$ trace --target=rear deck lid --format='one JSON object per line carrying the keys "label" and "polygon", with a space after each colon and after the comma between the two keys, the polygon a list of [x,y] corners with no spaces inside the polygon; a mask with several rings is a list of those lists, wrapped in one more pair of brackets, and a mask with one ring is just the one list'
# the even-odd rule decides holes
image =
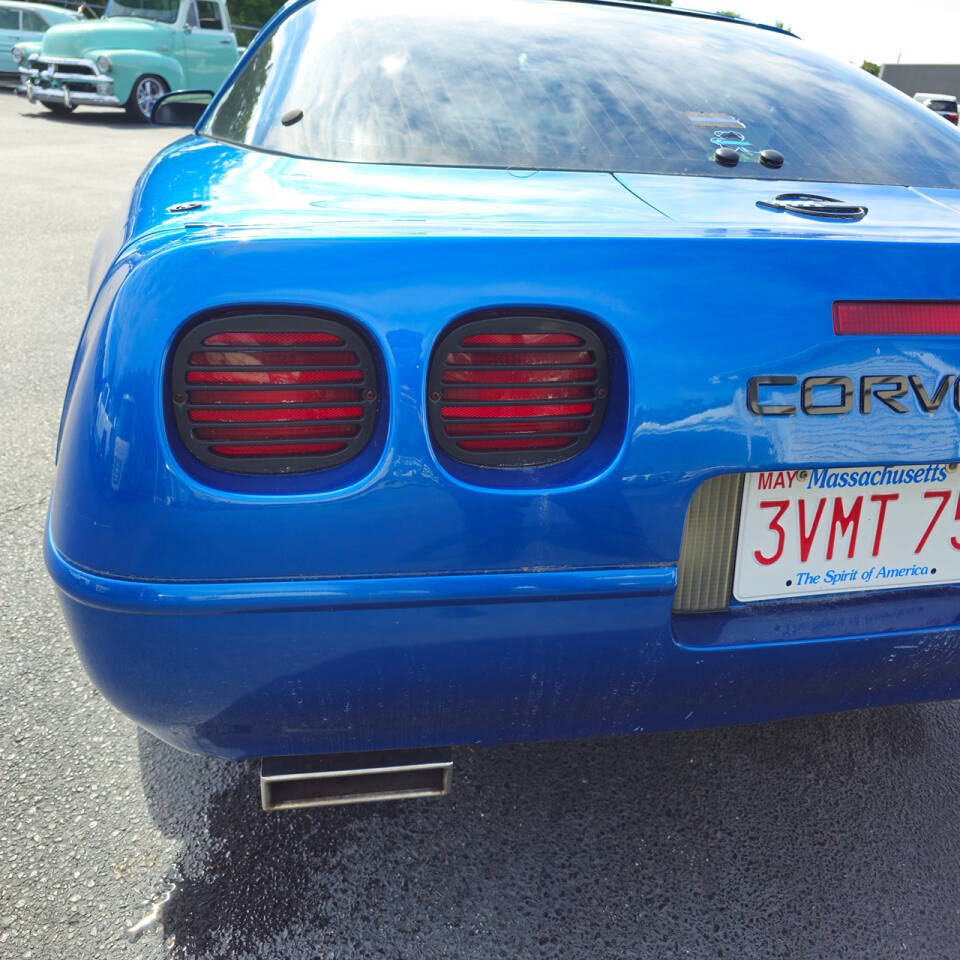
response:
{"label": "rear deck lid", "polygon": [[902,240],[921,239],[946,239],[960,229],[960,189],[919,189],[903,186],[779,180],[730,179],[617,173],[618,180],[634,194],[677,224],[696,225],[737,233],[809,233],[863,238],[873,236]]}

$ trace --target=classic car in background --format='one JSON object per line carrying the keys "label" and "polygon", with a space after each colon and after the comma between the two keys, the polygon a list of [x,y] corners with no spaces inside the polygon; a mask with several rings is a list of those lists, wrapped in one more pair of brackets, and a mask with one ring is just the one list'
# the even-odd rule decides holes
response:
{"label": "classic car in background", "polygon": [[191,134],[164,148],[137,183],[127,211],[98,246],[90,310],[67,388],[45,551],[80,657],[102,693],[144,727],[181,749],[236,758],[260,756],[267,808],[444,792],[451,745],[565,738],[743,722],[960,695],[960,380],[960,132],[866,71],[826,59],[783,30],[673,8],[540,0],[454,3],[298,0],[268,24]]}
{"label": "classic car in background", "polygon": [[20,77],[12,55],[13,47],[19,43],[39,41],[48,28],[54,25],[67,23],[81,19],[77,13],[55,6],[45,4],[21,2],[14,0],[0,0],[0,84],[19,83]]}
{"label": "classic car in background", "polygon": [[148,120],[154,101],[168,91],[185,88],[218,89],[238,59],[238,47],[231,26],[225,0],[131,0],[127,3],[109,0],[103,18],[56,27],[47,32],[41,42],[17,44],[12,51],[22,80],[20,89],[28,98],[58,112],[70,112],[79,105],[122,107],[135,119]]}

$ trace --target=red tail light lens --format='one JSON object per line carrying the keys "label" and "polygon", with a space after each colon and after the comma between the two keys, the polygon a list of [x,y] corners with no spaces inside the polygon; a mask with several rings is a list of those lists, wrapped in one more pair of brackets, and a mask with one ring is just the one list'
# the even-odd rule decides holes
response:
{"label": "red tail light lens", "polygon": [[239,426],[196,427],[193,432],[197,439],[227,441],[264,440],[290,438],[313,439],[331,437],[353,437],[359,433],[360,424],[323,423],[288,425],[269,425],[261,427]]}
{"label": "red tail light lens", "polygon": [[[510,424],[510,430],[513,435],[548,433],[574,434],[586,431],[589,425],[586,420],[563,420],[545,419],[537,421],[515,421]],[[495,420],[487,422],[450,423],[446,424],[446,432],[449,437],[501,434],[503,430],[503,424]]]}
{"label": "red tail light lens", "polygon": [[363,380],[363,371],[359,369],[326,369],[310,370],[276,370],[272,371],[250,370],[189,370],[186,377],[188,384],[234,384],[253,385],[333,383],[353,383]]}
{"label": "red tail light lens", "polygon": [[888,335],[915,336],[960,336],[960,302],[913,301],[839,301],[834,303],[834,330],[837,335],[883,336]]}
{"label": "red tail light lens", "polygon": [[513,366],[558,365],[570,366],[590,364],[594,358],[588,351],[563,352],[534,350],[526,351],[496,352],[485,353],[473,350],[468,352],[458,352],[447,354],[447,365],[459,366],[491,365],[509,367]]}
{"label": "red tail light lens", "polygon": [[462,346],[583,346],[583,340],[577,336],[571,334],[555,333],[509,333],[505,334],[478,334],[466,337],[461,342]]}
{"label": "red tail light lens", "polygon": [[587,386],[548,386],[546,387],[520,388],[475,389],[471,388],[444,388],[444,399],[462,401],[486,401],[491,399],[491,394],[496,394],[496,399],[507,401],[523,401],[573,399],[582,399],[593,398],[595,388]]}
{"label": "red tail light lens", "polygon": [[559,449],[568,445],[568,438],[561,436],[550,436],[546,437],[505,437],[497,439],[465,439],[458,442],[461,449],[471,451],[494,451],[499,452],[517,450]]}
{"label": "red tail light lens", "polygon": [[274,409],[261,404],[254,405],[240,404],[228,409],[199,409],[194,406],[189,410],[189,419],[194,422],[238,422],[295,421],[358,419],[364,414],[362,406],[301,407],[288,407],[284,409]]}
{"label": "red tail light lens", "polygon": [[[492,418],[498,421],[505,419],[537,417],[563,417],[577,415],[589,415],[593,408],[592,403],[573,404],[511,405],[503,405],[498,402],[488,406],[445,406],[441,408],[442,417],[457,418],[484,419]],[[503,398],[496,395],[501,391],[491,390],[489,400],[498,401]]]}
{"label": "red tail light lens", "polygon": [[279,367],[343,366],[355,366],[358,362],[358,356],[354,352],[332,350],[304,351],[259,351],[252,349],[246,349],[242,351],[197,351],[190,354],[189,363],[195,366],[205,366],[254,367],[258,366]]}
{"label": "red tail light lens", "polygon": [[346,442],[320,442],[322,443],[273,444],[219,445],[211,447],[211,451],[219,455],[235,457],[258,457],[299,456],[335,453],[344,450]]}
{"label": "red tail light lens", "polygon": [[448,455],[461,462],[485,466],[510,467],[544,465],[565,460],[581,452],[590,444],[602,425],[609,385],[607,353],[601,339],[586,325],[563,319],[512,316],[478,320],[459,326],[445,336],[436,346],[428,378],[430,424],[435,443]]}
{"label": "red tail light lens", "polygon": [[364,338],[348,324],[333,319],[266,315],[208,321],[190,329],[177,346],[171,367],[171,404],[181,438],[189,451],[206,464],[235,473],[279,474],[322,469],[348,461],[364,448],[372,435],[377,411],[378,393],[376,367]]}
{"label": "red tail light lens", "polygon": [[516,370],[512,369],[445,369],[442,378],[443,383],[477,383],[524,384],[565,383],[585,381],[594,381],[596,374],[595,369],[591,366],[580,368],[563,367],[555,369]]}
{"label": "red tail light lens", "polygon": [[296,404],[322,402],[347,401],[360,402],[363,392],[358,388],[329,388],[325,389],[283,390],[193,390],[189,391],[189,399],[197,403],[208,404],[250,404],[259,403],[270,404],[283,403]]}
{"label": "red tail light lens", "polygon": [[342,338],[332,333],[318,332],[305,332],[257,331],[246,332],[240,331],[231,331],[209,335],[203,339],[203,346],[229,345],[260,346],[270,345],[289,346],[309,345],[342,346],[344,342]]}

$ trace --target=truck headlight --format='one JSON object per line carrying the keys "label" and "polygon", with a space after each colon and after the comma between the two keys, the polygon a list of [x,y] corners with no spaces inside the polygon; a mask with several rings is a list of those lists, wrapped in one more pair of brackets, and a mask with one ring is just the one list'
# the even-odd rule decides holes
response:
{"label": "truck headlight", "polygon": [[25,59],[23,50],[17,46],[12,47],[12,58],[16,66],[20,66]]}
{"label": "truck headlight", "polygon": [[112,68],[112,60],[106,55],[101,55],[97,57],[96,62],[97,69],[102,73],[109,73]]}

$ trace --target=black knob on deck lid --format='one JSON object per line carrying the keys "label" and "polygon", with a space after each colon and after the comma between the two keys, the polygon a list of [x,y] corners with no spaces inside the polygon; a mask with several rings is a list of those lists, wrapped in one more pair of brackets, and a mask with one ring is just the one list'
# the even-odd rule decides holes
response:
{"label": "black knob on deck lid", "polygon": [[291,109],[282,115],[281,120],[282,125],[287,126],[291,126],[297,123],[302,119],[304,114],[302,109]]}
{"label": "black knob on deck lid", "polygon": [[767,167],[776,169],[782,167],[784,163],[784,157],[780,152],[772,149],[766,149],[760,152],[760,163]]}
{"label": "black knob on deck lid", "polygon": [[733,148],[727,147],[718,147],[715,152],[714,157],[716,163],[722,166],[729,167],[733,167],[737,165],[739,161],[739,152]]}

